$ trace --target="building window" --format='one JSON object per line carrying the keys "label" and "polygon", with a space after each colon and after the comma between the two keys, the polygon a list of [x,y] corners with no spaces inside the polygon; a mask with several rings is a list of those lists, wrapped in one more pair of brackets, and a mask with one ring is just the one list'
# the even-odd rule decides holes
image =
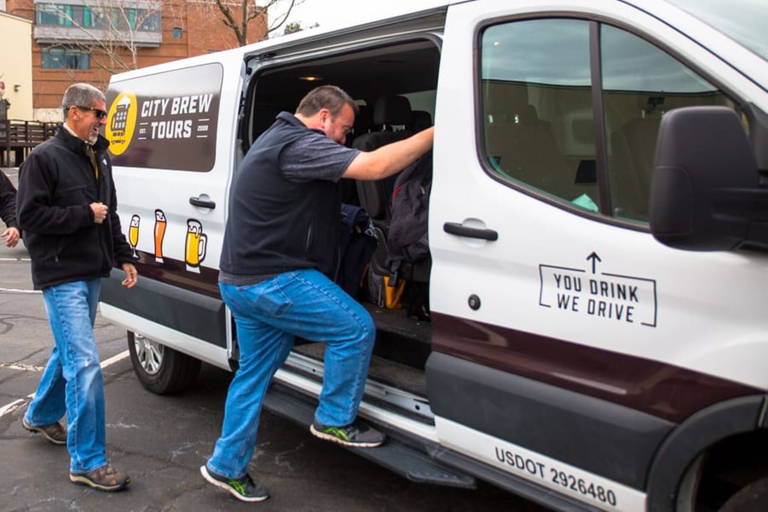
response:
{"label": "building window", "polygon": [[91,6],[47,3],[41,3],[36,5],[36,24],[42,26],[52,26],[90,28],[115,28],[121,30],[133,30],[149,32],[159,32],[161,28],[161,16],[159,11],[126,7],[118,8],[100,8]]}
{"label": "building window", "polygon": [[176,27],[174,27],[173,30],[173,38],[178,39],[180,39],[182,36],[182,28]]}
{"label": "building window", "polygon": [[154,12],[152,13],[146,13],[142,20],[140,30],[144,31],[155,32],[161,32],[162,28],[161,19],[161,14],[158,12]]}
{"label": "building window", "polygon": [[42,51],[42,69],[90,69],[90,63],[89,56],[86,52],[57,48],[44,48]]}
{"label": "building window", "polygon": [[73,21],[72,17],[71,6],[52,4],[40,4],[37,8],[37,25],[54,26],[71,26]]}

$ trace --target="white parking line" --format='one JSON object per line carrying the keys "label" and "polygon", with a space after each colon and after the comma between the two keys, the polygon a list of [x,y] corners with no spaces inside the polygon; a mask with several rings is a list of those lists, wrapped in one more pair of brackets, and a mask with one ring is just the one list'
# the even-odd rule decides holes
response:
{"label": "white parking line", "polygon": [[[26,402],[26,400],[30,399],[35,395],[33,393],[24,398],[16,400],[0,408],[0,417],[4,416],[4,415],[14,411]],[[100,366],[103,369],[124,359],[129,356],[128,350],[126,350],[102,362]]]}
{"label": "white parking line", "polygon": [[37,366],[33,366],[21,364],[0,364],[0,368],[15,370],[18,370],[34,372],[38,372],[42,371],[45,367]]}
{"label": "white parking line", "polygon": [[126,350],[102,362],[101,365],[102,369],[106,368],[106,367],[111,365],[124,359],[129,356],[129,352],[130,351]]}
{"label": "white parking line", "polygon": [[17,293],[39,294],[43,292],[40,290],[30,290],[20,289],[4,288],[0,288],[0,292]]}
{"label": "white parking line", "polygon": [[[7,413],[11,412],[17,408],[27,400],[25,399],[19,399],[1,408],[0,409],[0,418]],[[34,395],[32,394],[26,398],[30,398]]]}

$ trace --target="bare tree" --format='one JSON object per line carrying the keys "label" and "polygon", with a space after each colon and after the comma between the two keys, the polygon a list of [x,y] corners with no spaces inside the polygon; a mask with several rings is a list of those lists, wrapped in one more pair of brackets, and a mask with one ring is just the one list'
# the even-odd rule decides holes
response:
{"label": "bare tree", "polygon": [[[216,6],[223,17],[222,22],[233,31],[240,46],[249,44],[248,36],[249,24],[255,19],[261,18],[267,29],[259,34],[259,41],[267,39],[270,34],[285,24],[294,6],[299,5],[304,0],[265,0],[258,2],[254,0],[214,0]],[[280,12],[270,21],[268,15]]]}
{"label": "bare tree", "polygon": [[[85,5],[46,4],[36,4],[35,8],[39,11],[38,16],[56,16],[60,21],[55,30],[55,46],[78,51],[89,55],[91,67],[101,68],[110,74],[138,68],[138,53],[140,48],[157,46],[162,40],[161,11],[164,2],[153,0],[91,0]],[[171,2],[165,2],[166,9],[172,10]],[[60,30],[62,24],[71,28],[65,31]]]}

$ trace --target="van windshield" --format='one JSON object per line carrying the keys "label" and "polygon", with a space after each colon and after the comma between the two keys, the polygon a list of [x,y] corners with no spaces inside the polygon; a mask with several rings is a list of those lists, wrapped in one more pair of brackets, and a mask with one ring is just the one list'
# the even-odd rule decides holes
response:
{"label": "van windshield", "polygon": [[765,60],[768,60],[768,30],[766,30],[765,23],[768,18],[768,3],[764,0],[670,0],[671,3],[688,12],[733,39]]}

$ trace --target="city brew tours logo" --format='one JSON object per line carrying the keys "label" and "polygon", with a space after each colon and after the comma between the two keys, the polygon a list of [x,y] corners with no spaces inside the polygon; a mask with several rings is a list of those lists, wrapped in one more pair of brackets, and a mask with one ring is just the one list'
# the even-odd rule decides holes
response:
{"label": "city brew tours logo", "polygon": [[211,170],[215,161],[216,130],[223,73],[221,64],[213,63],[117,82],[111,85],[107,93],[107,99],[110,106],[105,134],[110,142],[110,150],[114,165],[147,168],[206,172]]}

